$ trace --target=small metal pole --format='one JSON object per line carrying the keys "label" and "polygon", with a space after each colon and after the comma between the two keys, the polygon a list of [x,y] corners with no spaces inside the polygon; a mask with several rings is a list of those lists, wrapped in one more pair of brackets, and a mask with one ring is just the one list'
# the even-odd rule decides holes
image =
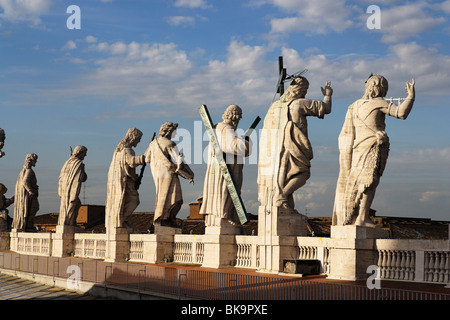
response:
{"label": "small metal pole", "polygon": [[140,297],[140,286],[141,276],[141,272],[142,272],[146,273],[146,269],[140,269],[138,273],[138,293]]}
{"label": "small metal pole", "polygon": [[32,277],[35,278],[34,266],[34,262],[39,259],[37,258],[39,257],[35,257],[34,259],[33,257],[32,264]]}
{"label": "small metal pole", "polygon": [[181,298],[181,277],[184,276],[187,278],[187,274],[179,274],[178,277],[178,300],[182,299]]}
{"label": "small metal pole", "polygon": [[59,268],[59,260],[55,260],[54,262],[53,260],[53,271],[52,269],[53,277],[53,286],[55,286],[55,281],[56,283],[55,278],[55,263],[58,263],[58,270]]}
{"label": "small metal pole", "polygon": [[[104,283],[105,290],[107,287],[107,269],[110,268],[111,268],[111,270],[112,270],[112,267],[111,265],[106,265],[105,268]],[[111,271],[111,272],[112,275],[112,271]]]}
{"label": "small metal pole", "polygon": [[20,255],[18,256],[16,256],[14,262],[15,260],[14,272],[15,270],[15,275],[17,275],[17,259],[19,259],[19,271],[20,269]]}

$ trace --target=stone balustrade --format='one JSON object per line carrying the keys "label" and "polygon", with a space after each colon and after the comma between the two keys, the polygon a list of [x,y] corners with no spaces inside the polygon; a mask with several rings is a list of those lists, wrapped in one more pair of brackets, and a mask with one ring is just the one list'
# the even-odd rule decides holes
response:
{"label": "stone balustrade", "polygon": [[11,232],[13,235],[10,242],[11,250],[19,253],[37,255],[43,256],[47,256],[51,255],[52,251],[52,233],[31,233],[15,232]]}
{"label": "stone balustrade", "polygon": [[449,283],[449,262],[450,245],[448,240],[414,240],[378,239],[377,243],[379,275],[381,279],[422,282],[443,283]]}
{"label": "stone balustrade", "polygon": [[[374,253],[377,257],[377,265],[379,269],[379,278],[387,280],[423,282],[450,284],[450,245],[448,240],[390,239],[376,239]],[[205,248],[208,241],[208,235],[193,235],[175,234],[167,235],[145,234],[130,234],[128,240],[128,261],[154,263],[171,261],[185,264],[204,265],[210,254]],[[331,253],[340,239],[312,237],[295,237],[293,255],[287,259],[312,260],[319,260],[321,264],[321,274],[329,274],[334,262]],[[10,240],[1,242],[10,244],[8,249],[19,253],[46,256],[52,256],[55,251],[56,233],[35,233],[11,232],[2,234],[2,238],[9,234]],[[234,260],[230,260],[230,266],[241,268],[260,269],[260,249],[262,245],[262,238],[257,236],[249,236],[235,235],[230,243],[233,248]],[[73,237],[73,248],[71,255],[76,257],[107,260],[110,241],[107,234],[97,234],[75,233]]]}
{"label": "stone balustrade", "polygon": [[76,233],[74,236],[74,250],[73,255],[76,257],[85,258],[100,259],[104,259],[106,255],[106,244],[107,240],[105,234],[94,234]]}

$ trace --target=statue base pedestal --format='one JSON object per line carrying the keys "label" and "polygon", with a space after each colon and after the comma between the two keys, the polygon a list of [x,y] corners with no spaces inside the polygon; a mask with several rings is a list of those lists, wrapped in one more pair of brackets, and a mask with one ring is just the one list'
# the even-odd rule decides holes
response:
{"label": "statue base pedestal", "polygon": [[83,232],[84,230],[78,227],[74,226],[61,225],[57,225],[55,232],[52,237],[52,256],[59,257],[63,257],[72,256],[74,252],[74,234],[78,232]]}
{"label": "statue base pedestal", "polygon": [[154,225],[154,234],[146,235],[143,238],[146,243],[144,246],[144,257],[146,257],[146,261],[150,263],[161,263],[173,261],[173,255],[174,235],[183,233],[181,228],[175,228],[157,225]]}
{"label": "statue base pedestal", "polygon": [[294,210],[277,207],[273,207],[269,210],[267,210],[263,207],[259,207],[258,218],[258,235],[271,236],[307,236],[307,217]]}
{"label": "statue base pedestal", "polygon": [[0,235],[0,250],[9,250],[10,248],[10,232],[1,232]]}
{"label": "statue base pedestal", "polygon": [[258,271],[263,272],[275,273],[282,272],[284,267],[283,260],[290,260],[294,257],[298,256],[298,246],[297,237],[303,236],[307,236],[307,221],[306,216],[300,214],[294,210],[277,207],[272,207],[269,211],[260,206],[258,216],[258,235],[260,239],[260,265]]}
{"label": "statue base pedestal", "polygon": [[104,261],[109,262],[115,262],[126,261],[129,259],[130,243],[129,245],[130,235],[130,228],[113,228],[108,230],[107,231],[107,247],[105,259]]}
{"label": "statue base pedestal", "polygon": [[376,239],[385,238],[389,238],[389,232],[378,227],[370,227],[349,225],[347,226],[331,226],[331,237],[333,240],[333,248],[331,248],[330,256],[331,266],[328,278],[333,279],[348,280],[352,281],[361,280],[366,280],[370,274],[367,273],[368,266],[377,265],[378,260],[376,246]]}
{"label": "statue base pedestal", "polygon": [[235,262],[237,247],[236,249],[235,235],[213,234],[206,234],[203,236],[204,250],[204,256],[205,258],[202,264],[202,267],[211,268],[218,268],[229,267],[234,266]]}
{"label": "statue base pedestal", "polygon": [[240,226],[235,226],[229,223],[230,222],[226,219],[210,215],[205,218],[206,227],[205,230],[205,235],[240,235],[242,230]]}
{"label": "statue base pedestal", "polygon": [[154,234],[161,235],[171,235],[180,234],[182,233],[182,229],[180,228],[176,228],[158,225],[156,225],[158,224],[154,225]]}

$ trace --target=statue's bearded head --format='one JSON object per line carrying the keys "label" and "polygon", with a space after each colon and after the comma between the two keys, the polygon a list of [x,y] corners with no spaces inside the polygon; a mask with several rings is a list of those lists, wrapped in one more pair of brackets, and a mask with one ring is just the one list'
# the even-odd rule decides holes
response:
{"label": "statue's bearded head", "polygon": [[228,106],[223,115],[222,114],[222,118],[225,122],[229,122],[232,126],[236,128],[239,122],[242,117],[242,109],[238,106],[233,104],[229,106]]}
{"label": "statue's bearded head", "polygon": [[371,99],[379,97],[385,97],[388,91],[388,82],[383,76],[379,75],[373,75],[367,80],[366,85],[366,89],[364,94],[363,99]]}

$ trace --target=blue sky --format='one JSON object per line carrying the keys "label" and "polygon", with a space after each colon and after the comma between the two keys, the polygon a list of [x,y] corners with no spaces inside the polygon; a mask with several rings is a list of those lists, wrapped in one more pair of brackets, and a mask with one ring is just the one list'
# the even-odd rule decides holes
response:
{"label": "blue sky", "polygon": [[[0,107],[2,118],[0,125],[6,132],[5,157],[1,159],[1,182],[9,188],[10,197],[26,154],[33,152],[40,156],[35,170],[40,188],[40,214],[59,211],[57,184],[60,169],[68,157],[70,146],[84,145],[89,149],[85,161],[88,178],[81,197],[88,204],[105,204],[107,172],[114,148],[131,126],[144,131],[144,138],[136,150],[137,155],[144,153],[153,134],[166,121],[178,122],[182,132],[177,140],[185,147],[184,151],[194,163],[194,137],[203,149],[208,144],[198,132],[200,118],[197,109],[206,103],[216,123],[228,104],[239,104],[245,113],[240,125],[245,130],[256,116],[264,116],[273,99],[277,80],[278,56],[283,55],[288,74],[308,68],[306,76],[310,82],[309,99],[323,99],[320,89],[329,79],[334,90],[332,113],[324,119],[309,118],[309,135],[315,154],[312,164],[312,176],[306,185],[296,192],[296,208],[313,216],[331,216],[339,167],[337,141],[348,105],[363,95],[365,79],[372,73],[383,74],[390,83],[389,97],[406,97],[405,83],[415,76],[417,99],[408,120],[387,119],[387,131],[391,141],[390,157],[372,206],[379,215],[425,217],[449,221],[450,195],[449,91],[450,77],[449,19],[450,1],[255,0],[236,1],[184,0],[121,1],[117,0],[66,1],[62,0],[0,0]],[[257,166],[254,162],[246,164],[242,195],[248,211],[257,214]],[[182,182],[185,206],[179,216],[187,216],[187,204],[201,196],[206,163],[190,165],[196,174],[195,186]],[[148,167],[140,190],[141,203],[137,211],[154,211],[155,189]],[[81,29],[70,30],[66,27],[67,7],[74,4],[81,8]],[[381,29],[368,29],[366,21],[372,14],[365,12],[370,5],[378,5],[381,11]]]}

